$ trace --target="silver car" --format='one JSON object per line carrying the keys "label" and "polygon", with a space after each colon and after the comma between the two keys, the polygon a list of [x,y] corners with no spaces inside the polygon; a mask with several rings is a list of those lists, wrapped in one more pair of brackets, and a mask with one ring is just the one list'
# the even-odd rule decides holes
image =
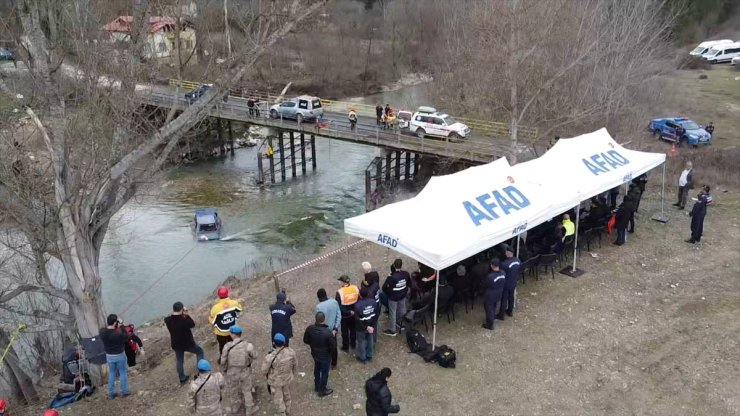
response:
{"label": "silver car", "polygon": [[284,101],[279,104],[273,105],[270,109],[270,118],[277,118],[294,119],[300,123],[305,120],[315,120],[323,117],[323,109],[321,101],[318,97],[306,96],[305,95]]}

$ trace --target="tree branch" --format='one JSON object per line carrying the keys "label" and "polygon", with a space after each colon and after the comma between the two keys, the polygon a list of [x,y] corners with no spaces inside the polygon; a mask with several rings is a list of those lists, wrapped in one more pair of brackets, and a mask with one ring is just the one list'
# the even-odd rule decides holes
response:
{"label": "tree branch", "polygon": [[42,293],[64,300],[71,304],[72,299],[69,293],[65,290],[55,288],[44,285],[21,284],[9,291],[0,291],[0,304],[5,303],[21,295],[21,294],[29,292]]}

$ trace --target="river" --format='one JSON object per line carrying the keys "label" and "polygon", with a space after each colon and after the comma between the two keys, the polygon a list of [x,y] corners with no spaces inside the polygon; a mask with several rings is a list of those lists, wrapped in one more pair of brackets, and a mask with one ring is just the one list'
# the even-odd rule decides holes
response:
{"label": "river", "polygon": [[[252,270],[269,268],[268,261],[272,257],[276,269],[281,269],[278,259],[295,261],[319,252],[326,244],[341,237],[344,219],[364,212],[364,169],[380,151],[372,147],[317,137],[317,169],[314,173],[309,166],[305,177],[299,173],[297,178],[288,177],[285,183],[278,183],[262,190],[255,184],[257,148],[236,149],[234,156],[214,159],[176,168],[165,177],[156,195],[144,196],[131,201],[113,219],[102,248],[100,262],[104,300],[109,312],[120,312],[130,303],[141,296],[123,317],[128,322],[139,324],[170,312],[172,303],[178,300],[190,305],[201,300],[229,275],[242,273],[246,266]],[[199,207],[215,207],[225,223],[225,234],[236,237],[228,241],[195,242],[192,228],[194,210]],[[388,103],[397,108],[412,108],[412,103],[425,98],[427,86],[419,85],[401,90],[353,100],[370,104]],[[149,290],[144,290],[160,278],[159,282]]]}

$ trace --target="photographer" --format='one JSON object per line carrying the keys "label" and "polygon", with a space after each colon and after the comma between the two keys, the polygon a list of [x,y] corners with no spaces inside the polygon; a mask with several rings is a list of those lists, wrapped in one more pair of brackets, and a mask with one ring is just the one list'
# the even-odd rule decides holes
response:
{"label": "photographer", "polygon": [[115,399],[117,395],[115,387],[116,376],[120,377],[120,393],[121,397],[125,397],[129,395],[127,358],[124,351],[127,342],[129,338],[122,324],[122,321],[114,314],[110,314],[107,318],[107,327],[101,329],[99,334],[104,346],[108,368],[108,399]]}
{"label": "photographer", "polygon": [[183,385],[187,383],[188,377],[184,370],[184,356],[185,352],[191,353],[196,355],[196,362],[204,358],[204,351],[195,341],[193,337],[192,330],[195,326],[194,320],[189,316],[187,308],[184,307],[183,303],[178,301],[173,304],[173,311],[171,315],[165,318],[164,322],[170,334],[171,340],[171,348],[175,351],[176,363],[176,367],[180,384]]}

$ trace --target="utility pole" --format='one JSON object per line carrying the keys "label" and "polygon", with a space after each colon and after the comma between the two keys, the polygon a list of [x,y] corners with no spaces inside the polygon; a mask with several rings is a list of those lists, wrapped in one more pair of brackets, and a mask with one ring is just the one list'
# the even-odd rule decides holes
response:
{"label": "utility pole", "polygon": [[228,15],[228,0],[224,0],[224,18],[226,37],[227,42],[228,58],[231,58],[232,52],[230,34]]}

